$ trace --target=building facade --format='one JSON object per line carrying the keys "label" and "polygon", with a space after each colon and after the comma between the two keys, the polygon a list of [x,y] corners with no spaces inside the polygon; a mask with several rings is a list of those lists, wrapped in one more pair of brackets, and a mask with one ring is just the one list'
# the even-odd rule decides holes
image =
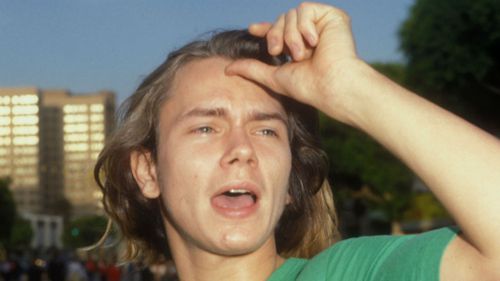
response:
{"label": "building facade", "polygon": [[39,193],[40,177],[38,166],[40,161],[39,156],[39,93],[37,89],[33,88],[0,89],[0,176],[8,176],[11,180],[10,186],[14,196],[18,209],[28,212],[38,212],[41,210]]}
{"label": "building facade", "polygon": [[11,186],[19,211],[26,213],[61,214],[71,210],[73,216],[101,213],[100,199],[101,194],[92,177],[92,168],[108,134],[112,131],[114,124],[115,96],[112,92],[104,91],[82,95],[73,95],[65,90],[43,90],[35,88],[0,88],[0,177],[9,176],[12,181]]}
{"label": "building facade", "polygon": [[63,248],[62,238],[64,226],[63,223],[63,217],[55,215],[44,215],[29,213],[22,214],[23,218],[30,222],[31,227],[34,231],[34,236],[31,242],[31,248],[38,249],[42,248],[46,249],[53,248]]}

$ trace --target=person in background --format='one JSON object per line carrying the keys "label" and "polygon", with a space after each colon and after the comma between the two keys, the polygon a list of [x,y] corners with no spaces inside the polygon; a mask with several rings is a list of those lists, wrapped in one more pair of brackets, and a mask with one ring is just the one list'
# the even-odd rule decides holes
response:
{"label": "person in background", "polygon": [[117,259],[115,255],[113,254],[107,262],[105,272],[106,280],[109,281],[120,281],[121,279],[121,270],[118,266],[117,263]]}

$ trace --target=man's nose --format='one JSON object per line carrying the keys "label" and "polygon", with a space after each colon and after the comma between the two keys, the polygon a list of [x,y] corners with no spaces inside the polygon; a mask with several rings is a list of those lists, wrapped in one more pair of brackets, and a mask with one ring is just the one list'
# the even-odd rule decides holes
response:
{"label": "man's nose", "polygon": [[224,155],[221,159],[221,166],[244,165],[249,165],[253,167],[257,166],[258,162],[256,156],[255,151],[250,138],[251,138],[243,129],[237,128],[231,131],[228,136],[226,149]]}

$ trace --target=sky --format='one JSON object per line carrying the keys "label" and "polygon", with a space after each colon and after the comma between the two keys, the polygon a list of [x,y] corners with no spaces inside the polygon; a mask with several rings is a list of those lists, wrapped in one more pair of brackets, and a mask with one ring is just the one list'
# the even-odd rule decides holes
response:
{"label": "sky", "polygon": [[[0,87],[34,86],[44,89],[66,89],[76,94],[107,90],[117,93],[117,101],[121,102],[134,91],[144,77],[163,61],[169,52],[209,31],[220,29],[245,28],[251,22],[272,21],[280,14],[298,5],[301,1],[291,0],[255,0],[251,1],[207,0],[157,0],[153,1],[123,0],[15,0],[0,0]],[[332,0],[323,2],[342,8],[351,16],[353,30],[359,56],[369,62],[403,61],[404,57],[399,51],[397,32],[402,21],[406,18],[414,0]]]}

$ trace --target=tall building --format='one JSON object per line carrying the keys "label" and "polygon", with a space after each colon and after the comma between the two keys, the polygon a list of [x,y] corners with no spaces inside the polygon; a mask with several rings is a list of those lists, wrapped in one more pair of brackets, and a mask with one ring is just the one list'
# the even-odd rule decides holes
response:
{"label": "tall building", "polygon": [[38,166],[40,161],[39,156],[39,94],[37,88],[13,88],[9,89],[0,89],[0,176],[8,176],[12,179],[11,187],[18,209],[28,212],[39,212],[41,209],[41,201],[39,196],[40,178]]}
{"label": "tall building", "polygon": [[77,216],[102,212],[100,205],[101,194],[93,180],[92,169],[107,136],[114,127],[115,98],[113,93],[105,91],[82,95],[73,95],[65,90],[42,90],[34,88],[0,88],[0,176],[10,176],[12,180],[11,186],[19,209],[23,212],[57,214],[67,211],[71,204],[72,215]]}

